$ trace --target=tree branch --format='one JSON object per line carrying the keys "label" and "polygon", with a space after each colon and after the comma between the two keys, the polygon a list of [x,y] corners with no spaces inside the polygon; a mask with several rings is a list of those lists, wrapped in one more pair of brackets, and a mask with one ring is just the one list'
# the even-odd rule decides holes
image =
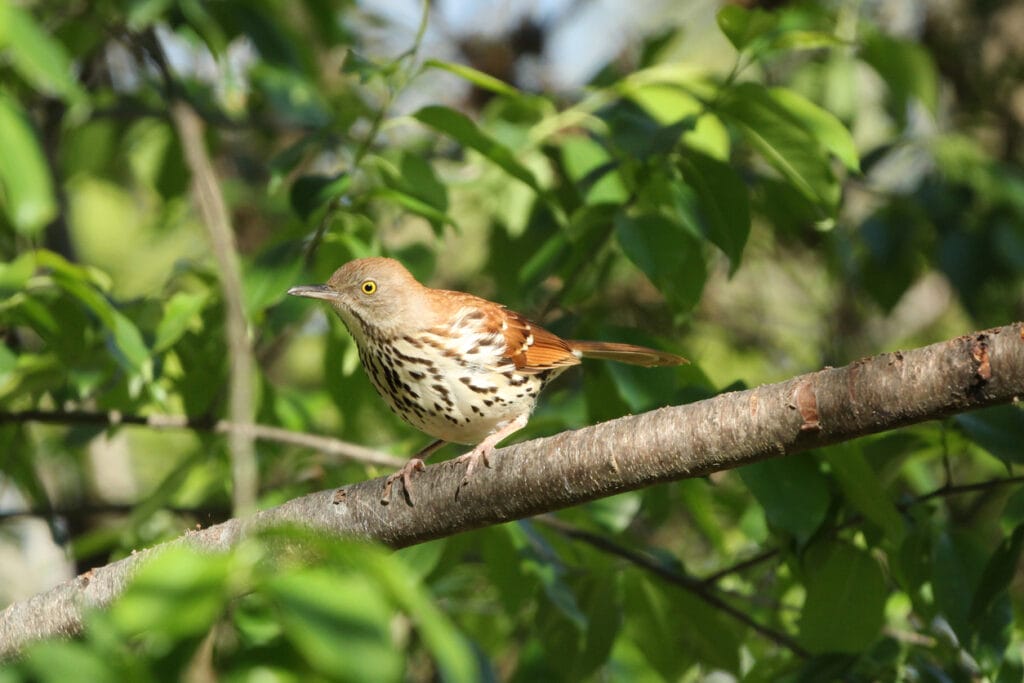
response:
{"label": "tree branch", "polygon": [[210,418],[163,414],[144,415],[124,414],[117,411],[101,412],[77,411],[49,411],[27,410],[18,412],[0,412],[0,424],[7,422],[37,422],[68,425],[83,424],[113,427],[123,424],[139,425],[158,429],[185,429],[223,434],[243,432],[255,439],[309,448],[328,454],[368,464],[390,467],[401,467],[407,460],[380,451],[335,438],[263,424],[240,424],[225,420],[215,420]]}
{"label": "tree branch", "polygon": [[[228,411],[231,421],[237,424],[251,424],[255,413],[253,386],[254,361],[249,339],[243,300],[240,268],[228,211],[203,140],[203,123],[192,107],[180,99],[171,104],[171,117],[180,138],[186,162],[192,174],[192,192],[201,217],[209,235],[213,253],[217,262],[225,305],[225,332],[230,362]],[[227,434],[232,466],[232,491],[234,514],[239,517],[255,512],[258,487],[258,476],[253,435],[237,429]]]}
{"label": "tree branch", "polygon": [[804,375],[785,382],[729,393],[692,404],[665,408],[503,448],[492,459],[493,466],[459,491],[464,468],[452,460],[428,467],[416,478],[421,491],[416,506],[379,504],[383,478],[304,496],[247,518],[232,519],[89,572],[26,601],[8,606],[0,615],[0,656],[14,654],[30,641],[48,636],[79,633],[83,606],[105,606],[121,593],[140,562],[170,545],[185,544],[211,552],[228,550],[252,529],[283,523],[298,523],[329,533],[377,541],[397,548],[493,524],[535,515],[658,483],[699,476],[974,409],[1012,402],[1024,393],[1024,324],[1018,323],[908,351],[889,353]]}
{"label": "tree branch", "polygon": [[544,517],[537,520],[568,538],[583,542],[609,554],[617,556],[646,571],[692,594],[706,603],[750,628],[767,639],[803,658],[810,657],[809,653],[803,647],[787,634],[772,629],[758,622],[745,612],[731,604],[715,593],[713,588],[700,580],[681,573],[641,553],[622,546],[603,536],[579,528],[553,517]]}

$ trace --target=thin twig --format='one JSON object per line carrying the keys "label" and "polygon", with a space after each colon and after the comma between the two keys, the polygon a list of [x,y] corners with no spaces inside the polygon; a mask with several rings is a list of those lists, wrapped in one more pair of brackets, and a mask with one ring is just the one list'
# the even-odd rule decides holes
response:
{"label": "thin twig", "polygon": [[622,558],[634,565],[684,590],[750,628],[770,641],[790,650],[795,654],[803,658],[810,657],[809,652],[787,634],[772,629],[758,622],[742,610],[733,606],[724,600],[700,580],[677,572],[640,553],[620,545],[603,536],[581,529],[552,516],[543,516],[535,519],[566,537],[584,542],[600,550]]}
{"label": "thin twig", "polygon": [[102,412],[69,412],[29,410],[18,412],[0,412],[0,424],[7,422],[39,422],[53,424],[87,424],[112,427],[123,424],[139,425],[160,429],[185,429],[223,434],[241,432],[255,439],[310,448],[327,454],[368,464],[390,467],[398,467],[404,464],[405,460],[380,451],[335,438],[256,423],[242,424],[224,420],[214,420],[209,418],[159,414],[155,415],[122,414],[118,411]]}
{"label": "thin twig", "polygon": [[[988,490],[1011,484],[1024,482],[1024,474],[1007,477],[990,479],[985,481],[959,485],[944,485],[934,490],[916,497],[912,500],[896,504],[897,509],[902,512],[935,498],[952,496],[972,492]],[[781,553],[781,549],[776,547],[764,551],[742,561],[719,570],[701,580],[704,585],[709,586],[715,584],[728,575],[738,573],[772,559]],[[837,532],[864,522],[863,516],[857,515],[835,528]]]}

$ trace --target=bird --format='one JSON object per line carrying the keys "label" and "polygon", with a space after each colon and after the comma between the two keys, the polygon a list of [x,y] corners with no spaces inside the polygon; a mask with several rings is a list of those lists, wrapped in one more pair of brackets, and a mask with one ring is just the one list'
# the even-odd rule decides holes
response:
{"label": "bird", "polygon": [[380,503],[388,505],[393,484],[401,479],[408,504],[413,504],[412,476],[423,469],[426,458],[447,442],[475,446],[456,461],[466,463],[466,471],[456,493],[468,484],[480,461],[490,467],[489,457],[499,442],[525,427],[543,388],[556,377],[585,358],[602,359],[649,367],[674,366],[689,362],[675,354],[625,343],[565,340],[500,304],[467,293],[431,288],[419,283],[399,261],[383,256],[354,259],[336,270],[326,284],[294,286],[287,291],[289,295],[324,300],[334,309],[355,341],[362,365],[373,385],[392,411],[413,427],[436,439],[386,479]]}

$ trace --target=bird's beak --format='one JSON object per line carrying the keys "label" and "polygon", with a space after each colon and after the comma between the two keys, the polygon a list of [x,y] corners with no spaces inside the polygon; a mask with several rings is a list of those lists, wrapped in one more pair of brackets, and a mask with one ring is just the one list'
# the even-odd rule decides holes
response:
{"label": "bird's beak", "polygon": [[287,293],[291,295],[318,299],[335,300],[338,298],[338,292],[331,288],[325,285],[304,285],[290,288]]}

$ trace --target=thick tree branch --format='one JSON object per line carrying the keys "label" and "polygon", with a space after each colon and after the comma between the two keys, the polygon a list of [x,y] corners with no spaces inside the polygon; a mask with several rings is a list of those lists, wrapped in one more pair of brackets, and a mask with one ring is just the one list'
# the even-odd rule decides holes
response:
{"label": "thick tree branch", "polygon": [[781,383],[725,394],[693,404],[670,407],[504,448],[492,458],[493,468],[480,473],[455,499],[464,468],[451,461],[428,467],[417,476],[417,505],[380,505],[382,478],[308,495],[248,518],[234,519],[97,569],[31,599],[11,605],[0,614],[0,656],[13,654],[33,639],[80,631],[82,606],[104,606],[121,593],[140,562],[172,544],[186,544],[209,551],[227,550],[253,528],[283,523],[299,523],[330,533],[372,540],[398,547],[546,512],[658,483],[698,476],[978,408],[1011,402],[1024,394],[1024,324],[1018,323],[904,352],[894,352],[805,375]]}

